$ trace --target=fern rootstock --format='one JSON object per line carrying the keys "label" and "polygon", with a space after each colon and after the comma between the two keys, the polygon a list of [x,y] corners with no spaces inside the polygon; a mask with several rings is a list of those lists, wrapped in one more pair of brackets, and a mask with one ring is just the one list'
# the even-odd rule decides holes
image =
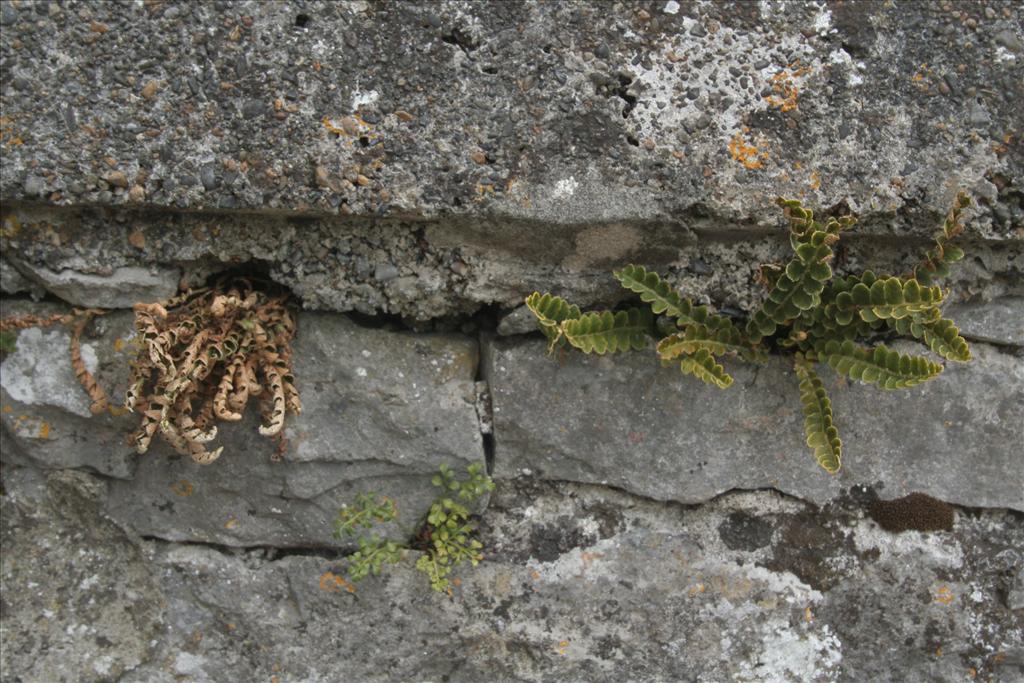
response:
{"label": "fern rootstock", "polygon": [[774,350],[793,353],[807,441],[819,464],[832,475],[840,470],[843,446],[833,421],[832,405],[814,364],[825,364],[844,377],[890,389],[909,388],[936,377],[944,365],[927,357],[903,354],[874,341],[881,335],[894,334],[917,339],[946,361],[965,362],[971,359],[969,347],[952,320],[942,317],[941,308],[947,294],[933,282],[948,275],[950,265],[961,259],[965,253],[951,242],[964,231],[960,213],[971,202],[961,193],[921,262],[903,276],[877,275],[871,271],[834,279],[831,264],[840,234],[855,224],[851,215],[820,221],[797,200],[777,200],[787,219],[793,256],[788,263],[763,267],[761,276],[769,291],[763,303],[744,324],[739,324],[681,296],[657,274],[635,264],[612,273],[622,286],[636,294],[645,306],[589,313],[555,295],[534,292],[525,301],[549,341],[549,352],[567,346],[598,355],[653,347],[663,365],[677,365],[682,372],[725,390],[734,382],[720,359],[732,356],[755,362],[766,360],[769,343]]}

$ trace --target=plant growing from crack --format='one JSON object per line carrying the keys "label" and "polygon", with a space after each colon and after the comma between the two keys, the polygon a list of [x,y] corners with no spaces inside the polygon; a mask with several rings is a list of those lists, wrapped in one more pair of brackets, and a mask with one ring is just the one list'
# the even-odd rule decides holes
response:
{"label": "plant growing from crack", "polygon": [[[432,484],[441,489],[441,494],[431,505],[418,538],[417,549],[423,549],[424,553],[416,563],[416,568],[426,574],[434,591],[451,593],[450,576],[454,568],[467,561],[474,567],[483,559],[481,543],[472,535],[476,528],[467,505],[495,488],[493,482],[478,462],[467,467],[467,478],[459,480],[451,468],[442,463],[439,473],[432,478]],[[357,495],[354,505],[342,508],[336,521],[334,535],[338,538],[354,536],[362,529],[371,529],[375,523],[392,521],[397,518],[397,508],[391,499],[373,492],[365,492]],[[372,534],[357,537],[358,550],[347,558],[349,579],[353,584],[371,575],[379,575],[384,565],[398,563],[403,546]]]}
{"label": "plant growing from crack", "polygon": [[292,339],[296,327],[285,296],[270,296],[245,278],[222,279],[216,286],[190,290],[162,303],[136,304],[133,308],[141,349],[131,365],[131,375],[125,397],[125,407],[142,415],[141,425],[131,439],[140,455],[146,452],[157,433],[182,455],[187,455],[200,464],[209,464],[220,456],[223,446],[209,451],[205,445],[217,437],[217,421],[240,421],[251,398],[257,398],[265,424],[259,427],[259,434],[280,439],[275,459],[280,457],[285,445],[281,435],[286,413],[298,414],[302,409],[292,370]]}
{"label": "plant growing from crack", "polygon": [[841,233],[856,222],[851,215],[819,221],[796,200],[777,200],[789,222],[789,236],[794,255],[785,266],[765,266],[761,272],[768,290],[767,298],[744,325],[683,298],[656,274],[634,264],[613,273],[622,286],[637,294],[650,308],[585,313],[560,297],[534,292],[525,301],[549,341],[549,352],[568,345],[589,354],[643,350],[652,337],[662,365],[678,365],[681,371],[725,390],[734,381],[717,359],[729,354],[749,361],[764,362],[769,348],[792,353],[803,411],[806,440],[819,464],[830,473],[839,472],[843,447],[834,423],[831,402],[813,365],[824,362],[841,375],[888,389],[911,387],[938,376],[944,366],[926,357],[902,354],[883,345],[863,346],[885,332],[914,337],[947,361],[965,362],[971,359],[968,345],[953,322],[939,312],[947,293],[933,283],[949,274],[949,266],[965,254],[950,242],[963,231],[960,214],[970,201],[963,193],[956,200],[923,260],[904,276],[877,275],[871,271],[834,279],[830,262]]}

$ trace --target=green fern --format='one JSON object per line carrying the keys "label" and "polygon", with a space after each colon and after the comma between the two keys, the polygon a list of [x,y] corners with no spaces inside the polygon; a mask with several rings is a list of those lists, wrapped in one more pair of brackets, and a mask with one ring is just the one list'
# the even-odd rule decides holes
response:
{"label": "green fern", "polygon": [[970,205],[970,200],[964,193],[959,194],[942,227],[934,237],[935,246],[927,251],[921,264],[915,267],[913,274],[914,279],[925,285],[931,285],[934,279],[947,277],[949,273],[949,266],[963,258],[964,254],[963,250],[949,242],[962,233],[964,229],[961,219],[962,210]]}
{"label": "green fern", "polygon": [[935,353],[949,361],[964,362],[971,360],[971,355],[969,347],[952,320],[944,318],[928,322],[924,322],[907,318],[887,320],[890,327],[900,334],[920,339]]}
{"label": "green fern", "polygon": [[705,325],[711,328],[724,327],[732,327],[732,323],[728,318],[710,313],[707,306],[695,306],[691,301],[683,299],[662,280],[658,274],[647,270],[643,266],[629,265],[620,270],[613,272],[613,276],[626,288],[640,295],[641,300],[650,304],[653,314],[663,314],[675,319],[678,327],[694,324]]}
{"label": "green fern", "polygon": [[570,344],[586,353],[596,353],[602,355],[608,352],[615,352],[644,349],[647,345],[649,336],[654,333],[654,321],[650,311],[643,309],[631,309],[627,311],[592,313],[585,314],[578,318],[563,321],[560,328],[562,334]]}
{"label": "green fern", "polygon": [[842,342],[830,341],[822,343],[815,354],[817,359],[826,363],[838,373],[852,379],[875,384],[886,389],[894,389],[911,387],[933,378],[942,371],[942,366],[921,356],[908,356],[889,349],[880,344],[872,349],[863,348],[847,340]]}
{"label": "green fern", "polygon": [[706,383],[726,390],[733,382],[733,378],[725,372],[724,367],[717,363],[713,355],[706,349],[700,349],[691,356],[683,357],[680,363],[680,369],[685,374],[691,374]]}
{"label": "green fern", "polygon": [[829,474],[834,474],[840,470],[842,454],[842,443],[838,436],[838,430],[834,427],[831,404],[823,385],[812,366],[801,354],[797,354],[795,369],[799,384],[807,445],[813,450],[816,460]]}
{"label": "green fern", "polygon": [[820,465],[831,474],[840,470],[842,444],[833,422],[831,404],[812,364],[821,361],[844,377],[890,389],[912,387],[937,376],[944,366],[927,358],[903,354],[879,344],[870,347],[860,344],[888,331],[920,340],[946,361],[970,361],[970,349],[953,322],[940,316],[945,294],[932,280],[947,274],[949,265],[962,258],[963,252],[949,242],[963,231],[961,212],[970,202],[960,194],[923,262],[906,276],[877,275],[871,271],[834,279],[831,264],[840,234],[856,222],[849,216],[819,220],[797,200],[778,199],[788,221],[790,242],[795,256],[784,266],[762,267],[760,280],[769,288],[765,300],[744,325],[736,326],[732,320],[681,296],[658,275],[639,265],[628,265],[613,274],[623,287],[637,295],[650,309],[583,314],[579,308],[549,294],[532,293],[526,301],[552,347],[567,343],[589,354],[646,349],[649,335],[656,339],[655,349],[663,365],[678,364],[681,371],[724,390],[734,381],[717,359],[729,353],[750,361],[764,361],[769,349],[796,352],[796,371],[805,421],[806,440]]}
{"label": "green fern", "polygon": [[548,294],[533,293],[526,300],[526,305],[538,320],[539,326],[549,340],[549,352],[558,346],[564,343],[561,327],[562,322],[569,319],[578,319],[581,315],[580,308],[559,297]]}

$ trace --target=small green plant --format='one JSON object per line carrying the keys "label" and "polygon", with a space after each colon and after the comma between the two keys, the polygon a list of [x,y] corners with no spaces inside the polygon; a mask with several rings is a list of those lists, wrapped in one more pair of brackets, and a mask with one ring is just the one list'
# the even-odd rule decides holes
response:
{"label": "small green plant", "polygon": [[662,365],[678,364],[681,371],[724,390],[734,381],[717,359],[730,354],[751,361],[765,361],[768,350],[793,353],[805,423],[806,440],[821,467],[833,474],[840,470],[843,446],[833,422],[831,403],[813,365],[824,362],[841,375],[889,389],[910,387],[938,376],[944,366],[928,358],[902,354],[879,343],[871,347],[860,345],[859,340],[873,341],[884,333],[915,337],[947,361],[970,361],[969,347],[952,321],[941,316],[940,307],[947,294],[932,282],[949,274],[949,265],[961,259],[965,253],[950,242],[963,231],[960,212],[970,204],[967,196],[960,194],[922,262],[904,276],[876,275],[870,271],[833,280],[831,264],[840,233],[856,223],[849,215],[820,222],[796,200],[778,199],[788,221],[793,257],[786,265],[761,268],[768,292],[763,304],[744,325],[681,297],[655,273],[633,264],[613,273],[623,286],[639,295],[649,308],[583,313],[580,308],[556,296],[534,292],[525,301],[549,341],[549,353],[568,344],[588,354],[643,350],[653,336]]}
{"label": "small green plant", "polygon": [[[459,480],[452,469],[442,463],[439,474],[432,478],[432,484],[444,492],[430,507],[420,537],[425,554],[417,561],[416,567],[427,575],[434,591],[450,593],[450,574],[455,567],[467,561],[476,566],[482,559],[482,544],[472,536],[476,524],[470,520],[470,512],[467,505],[494,488],[494,484],[478,462],[468,466],[466,480]],[[359,493],[354,504],[342,508],[335,525],[335,536],[339,538],[356,535],[360,529],[371,529],[375,523],[393,521],[397,516],[397,509],[392,499],[372,493]],[[359,550],[348,557],[349,580],[356,583],[371,574],[379,575],[384,565],[399,562],[403,546],[374,535],[358,537]]]}
{"label": "small green plant", "polygon": [[0,354],[4,355],[15,352],[16,346],[17,332],[10,330],[0,331]]}
{"label": "small green plant", "polygon": [[[360,528],[370,529],[376,522],[389,522],[397,517],[397,509],[393,500],[371,492],[358,493],[354,506],[343,506],[336,522],[334,536],[340,538],[355,535]],[[359,537],[357,542],[360,549],[348,557],[349,578],[353,582],[359,581],[371,574],[379,575],[384,564],[391,564],[399,561],[401,548],[395,542],[387,541],[375,535]]]}

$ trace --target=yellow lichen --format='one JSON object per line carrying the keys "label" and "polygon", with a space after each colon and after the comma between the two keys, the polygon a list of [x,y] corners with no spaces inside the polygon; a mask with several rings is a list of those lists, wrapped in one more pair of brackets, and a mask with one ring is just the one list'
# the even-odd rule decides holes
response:
{"label": "yellow lichen", "polygon": [[799,67],[792,71],[784,70],[776,74],[769,79],[773,93],[765,98],[769,105],[778,108],[783,112],[787,112],[797,108],[798,104],[798,90],[795,79],[801,78],[810,72],[809,67]]}
{"label": "yellow lichen", "polygon": [[763,168],[763,164],[762,159],[767,158],[767,152],[759,151],[756,146],[747,143],[743,135],[749,131],[745,127],[742,132],[737,132],[730,141],[728,145],[728,149],[733,159],[744,165],[744,167],[750,170],[755,170]]}

